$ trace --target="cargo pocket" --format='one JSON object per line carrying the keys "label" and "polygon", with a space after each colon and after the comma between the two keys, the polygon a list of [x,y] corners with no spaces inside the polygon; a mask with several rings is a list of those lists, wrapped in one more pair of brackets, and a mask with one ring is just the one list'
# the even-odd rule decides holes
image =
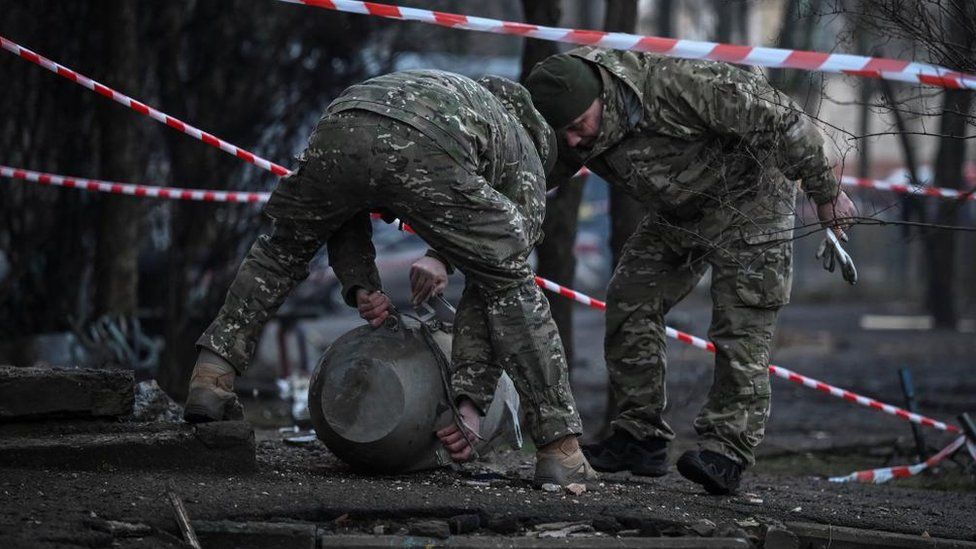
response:
{"label": "cargo pocket", "polygon": [[764,437],[766,424],[771,413],[771,392],[769,375],[765,372],[753,378],[752,383],[752,391],[753,395],[750,402],[745,406],[748,411],[746,422],[746,430],[743,437],[749,448],[742,448],[751,455],[754,448],[760,444]]}
{"label": "cargo pocket", "polygon": [[776,308],[781,307],[789,303],[792,286],[792,242],[787,242],[774,245],[764,251],[747,264],[739,267],[736,280],[736,292],[739,298],[745,306],[763,308]]}

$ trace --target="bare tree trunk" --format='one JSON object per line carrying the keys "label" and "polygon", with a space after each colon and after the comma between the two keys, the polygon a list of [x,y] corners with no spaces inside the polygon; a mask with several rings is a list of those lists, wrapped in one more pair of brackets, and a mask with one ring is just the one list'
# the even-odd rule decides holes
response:
{"label": "bare tree trunk", "polygon": [[[612,256],[612,267],[615,268],[619,260],[621,251],[626,241],[634,232],[643,215],[643,209],[639,202],[615,187],[609,187],[609,207],[611,223],[610,236],[610,244]],[[608,0],[604,27],[605,31],[632,33],[636,33],[637,11],[637,0]],[[667,18],[662,26],[670,26],[670,18]],[[662,29],[659,34],[666,35],[663,31],[668,29]]]}
{"label": "bare tree trunk", "polygon": [[670,37],[672,33],[672,25],[674,9],[674,4],[673,0],[659,0],[658,5],[658,15],[656,19],[657,25],[656,33],[661,36],[666,37]]}
{"label": "bare tree trunk", "polygon": [[[790,0],[783,12],[783,22],[777,42],[777,47],[789,49],[809,50],[813,48],[814,36],[819,27],[811,19],[800,24],[802,2]],[[801,102],[805,110],[809,111],[809,102],[812,96],[819,96],[821,92],[810,93],[810,88],[822,82],[822,74],[788,69],[777,69],[771,71],[771,80],[779,89],[794,95],[802,94],[804,96]],[[824,0],[810,0],[808,7],[810,14],[819,14]]]}
{"label": "bare tree trunk", "polygon": [[[163,311],[163,335],[165,344],[156,378],[161,388],[174,398],[181,401],[186,397],[187,386],[192,368],[194,349],[191,337],[187,329],[186,301],[189,288],[186,272],[189,266],[188,256],[192,245],[191,239],[187,238],[187,223],[191,222],[191,217],[184,212],[191,204],[174,203],[170,206],[171,227],[171,238],[165,260],[166,290]],[[182,49],[180,30],[183,24],[180,8],[173,4],[162,9],[162,40],[171,45],[159,54],[159,69],[162,101],[172,109],[180,105],[180,111],[185,112],[180,92],[179,60]],[[178,180],[183,166],[200,159],[193,156],[184,156],[180,153],[193,154],[195,150],[180,150],[181,142],[168,133],[163,136],[171,150],[171,157],[182,159],[173,165],[174,179]]]}
{"label": "bare tree trunk", "polygon": [[[101,199],[94,269],[95,294],[94,299],[94,316],[106,314],[134,314],[137,308],[138,254],[140,207],[135,197],[107,196]],[[105,66],[111,67],[105,79],[121,89],[133,91],[138,88],[136,57],[137,52],[135,11],[137,4],[123,0],[99,2],[100,18],[106,30]],[[135,127],[131,114],[116,106],[108,105],[101,110],[101,174],[106,178],[131,182],[138,178],[137,161],[135,151]]]}
{"label": "bare tree trunk", "polygon": [[[886,102],[891,108],[891,112],[895,122],[907,169],[910,183],[915,186],[919,186],[923,183],[918,179],[918,167],[908,128],[902,115],[897,106],[897,100],[890,82],[880,79],[880,86]],[[916,214],[922,223],[928,222],[924,198],[911,195],[905,195],[901,198],[902,206],[902,221],[910,221]],[[926,252],[922,255],[926,271],[931,261],[930,252],[932,248],[926,244]],[[910,235],[911,227],[905,225],[903,229],[903,236],[907,239]],[[923,236],[929,234],[923,230]]]}
{"label": "bare tree trunk", "polygon": [[[561,14],[560,0],[521,0],[526,23],[554,26],[558,25]],[[526,39],[522,54],[522,65],[520,81],[524,81],[535,64],[552,55],[559,53],[558,46],[556,42],[534,39]]]}
{"label": "bare tree trunk", "polygon": [[735,21],[734,21],[736,6],[727,0],[714,0],[713,10],[717,17],[717,22],[715,32],[715,40],[724,43],[729,43],[733,41],[733,36]]}
{"label": "bare tree trunk", "polygon": [[[574,250],[578,221],[578,212],[582,196],[582,186],[577,182],[572,182],[559,188],[547,198],[545,220],[543,225],[544,239],[536,248],[538,256],[538,275],[566,286],[573,286],[576,264]],[[574,303],[566,299],[557,297],[549,300],[553,318],[557,325],[570,369],[572,373],[575,354],[572,323]],[[558,26],[561,13],[559,0],[522,0],[526,23]],[[536,63],[559,52],[557,44],[553,42],[527,39],[523,50],[521,81],[525,79]]]}
{"label": "bare tree trunk", "polygon": [[[966,155],[967,118],[972,106],[972,91],[958,90],[947,89],[945,93],[940,132],[942,136],[935,164],[934,178],[937,185],[959,189],[964,187],[964,166]],[[941,231],[929,238],[929,246],[933,252],[928,282],[928,305],[937,328],[956,329],[958,322],[955,287],[956,261],[955,252],[957,236],[954,231]],[[972,26],[976,21],[964,17],[969,13],[964,6],[965,0],[951,0],[951,9],[958,17],[948,20],[948,40],[962,46],[963,51],[973,54],[975,40],[972,34]],[[944,202],[939,203],[936,223],[947,225],[957,225],[960,202]]]}
{"label": "bare tree trunk", "polygon": [[[859,84],[860,97],[859,120],[859,136],[866,136],[870,131],[870,123],[871,117],[870,104],[875,88],[873,80],[869,78],[861,78]],[[860,176],[865,178],[870,177],[870,150],[868,138],[862,138],[859,142],[858,166]],[[871,55],[868,30],[857,19],[856,26],[856,39],[858,53],[862,55]],[[864,9],[868,9],[871,5],[865,0],[859,0]]]}
{"label": "bare tree trunk", "polygon": [[[619,189],[612,186],[609,189],[610,239],[612,269],[616,268],[625,242],[635,231],[644,213],[642,205],[636,200]],[[635,33],[637,20],[637,0],[608,0],[604,27],[606,31]],[[607,390],[607,404],[604,423],[601,429],[601,435],[610,435],[610,423],[618,414],[618,407],[612,391]],[[671,3],[666,1],[666,6],[663,6],[658,19],[658,35],[669,36],[671,29]]]}
{"label": "bare tree trunk", "polygon": [[[206,274],[206,267],[201,260],[201,247],[213,242],[214,227],[210,223],[213,209],[206,203],[173,203],[171,207],[171,239],[165,268],[167,288],[164,310],[164,348],[157,377],[160,386],[175,399],[184,399],[197,351],[194,343],[210,319],[201,317],[202,311],[187,304],[193,287],[190,273]],[[203,18],[213,20],[215,25],[229,25],[229,21],[207,13],[187,14],[182,6],[169,5],[164,8],[165,34],[164,41],[171,45],[160,52],[160,79],[163,102],[182,115],[197,121],[204,127],[217,127],[206,107],[197,106],[196,112],[188,102],[185,87],[191,84],[181,70],[181,60],[186,54],[182,32],[187,19]],[[175,181],[191,181],[201,173],[226,174],[224,158],[214,151],[182,136],[177,132],[166,132],[164,136],[173,159],[172,176]],[[220,97],[226,91],[222,79],[228,78],[221,67],[217,67],[191,82],[197,96],[208,98]],[[205,51],[216,51],[211,45],[224,39],[226,28],[215,27],[210,34],[189,48],[198,47]],[[201,10],[218,10],[220,6],[203,4],[195,8]],[[204,241],[200,235],[208,235]]]}
{"label": "bare tree trunk", "polygon": [[[935,180],[941,186],[959,189],[963,187],[966,152],[966,134],[967,126],[966,115],[972,106],[972,92],[964,90],[946,90],[945,95],[945,105],[941,123],[942,136],[936,160]],[[956,306],[955,279],[956,263],[955,259],[956,231],[941,231],[930,239],[933,260],[928,282],[929,309],[938,328],[955,329],[959,321]],[[937,223],[945,225],[957,225],[960,203],[944,201],[938,205]]]}

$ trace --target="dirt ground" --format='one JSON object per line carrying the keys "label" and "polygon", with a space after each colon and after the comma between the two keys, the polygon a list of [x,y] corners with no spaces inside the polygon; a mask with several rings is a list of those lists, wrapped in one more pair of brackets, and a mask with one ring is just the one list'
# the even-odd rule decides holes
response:
{"label": "dirt ground", "polygon": [[[798,521],[976,541],[976,483],[967,470],[971,460],[963,455],[919,479],[872,485],[833,484],[824,477],[860,469],[913,462],[913,443],[908,423],[783,381],[775,381],[773,413],[758,464],[746,475],[740,493],[731,497],[711,497],[673,471],[661,479],[643,479],[625,475],[605,475],[601,489],[580,496],[531,490],[531,453],[513,452],[461,468],[394,477],[361,476],[349,470],[317,442],[301,446],[285,445],[273,424],[273,414],[265,413],[268,425],[258,429],[258,469],[249,475],[159,472],[0,469],[0,547],[181,547],[166,491],[172,489],[184,499],[192,520],[276,521],[313,523],[330,532],[410,533],[413,521],[473,513],[482,516],[479,534],[525,535],[543,522],[586,521],[601,535],[632,533],[694,534],[714,522],[719,530]],[[976,348],[972,334],[919,331],[879,332],[860,329],[860,315],[904,313],[901,309],[862,305],[835,304],[787,307],[781,319],[773,363],[891,403],[902,404],[897,369],[908,365],[913,371],[923,413],[951,421],[962,410],[976,411],[976,380],[972,363]],[[669,416],[678,434],[671,458],[695,441],[690,425],[710,381],[711,358],[702,351],[671,345]],[[586,439],[595,439],[603,421],[605,377],[597,341],[602,340],[602,318],[596,313],[581,313],[577,319],[578,358],[573,382],[587,428]],[[671,316],[670,324],[701,336],[707,331],[707,308],[694,300]],[[140,537],[118,537],[102,531],[105,519],[142,524],[152,528]],[[931,447],[945,446],[952,438],[930,429],[924,432]]]}

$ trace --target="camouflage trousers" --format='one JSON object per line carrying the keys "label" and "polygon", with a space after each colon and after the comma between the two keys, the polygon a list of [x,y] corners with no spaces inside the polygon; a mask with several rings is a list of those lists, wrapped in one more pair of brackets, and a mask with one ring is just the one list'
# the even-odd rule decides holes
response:
{"label": "camouflage trousers", "polygon": [[[311,137],[297,172],[283,179],[274,191],[265,211],[274,221],[273,232],[257,239],[242,263],[218,315],[196,343],[227,358],[241,374],[246,370],[263,327],[292,288],[308,275],[308,263],[324,243],[334,268],[345,273],[344,287],[380,288],[373,263],[369,210],[384,207],[403,220],[438,253],[465,274],[466,285],[454,339],[455,382],[463,395],[468,388],[489,386],[473,379],[490,374],[483,359],[506,371],[513,380],[528,413],[530,433],[541,445],[582,430],[569,385],[565,357],[546,299],[534,284],[527,258],[540,233],[545,191],[543,178],[525,177],[525,184],[501,193],[475,172],[475,163],[462,165],[422,132],[388,117],[356,110],[324,116]],[[476,403],[490,398],[496,382],[492,379],[487,395],[471,394]],[[368,262],[370,269],[355,266]]]}
{"label": "camouflage trousers", "polygon": [[792,277],[793,186],[784,184],[782,193],[764,196],[738,208],[710,211],[694,222],[669,221],[653,214],[646,217],[626,243],[608,289],[605,352],[611,387],[621,413],[611,424],[639,438],[656,437],[671,440],[675,434],[662,415],[666,405],[665,373],[666,365],[665,315],[694,288],[711,266],[712,318],[708,336],[716,348],[713,382],[705,404],[694,422],[701,448],[715,451],[746,465],[754,465],[754,450],[761,441],[770,411],[769,355],[778,309],[789,302]]}

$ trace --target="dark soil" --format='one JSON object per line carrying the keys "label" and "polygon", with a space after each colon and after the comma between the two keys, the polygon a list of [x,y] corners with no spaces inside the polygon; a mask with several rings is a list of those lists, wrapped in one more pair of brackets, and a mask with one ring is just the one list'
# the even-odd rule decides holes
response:
{"label": "dark soil", "polygon": [[[274,428],[259,431],[257,473],[246,475],[197,473],[0,469],[0,547],[181,547],[166,490],[172,489],[182,497],[193,520],[306,521],[337,532],[407,534],[416,520],[478,513],[482,520],[478,534],[523,535],[541,522],[586,521],[606,536],[620,530],[649,534],[692,535],[702,520],[731,527],[798,521],[976,541],[974,482],[965,469],[972,462],[964,455],[923,477],[880,485],[833,484],[824,477],[860,469],[913,462],[914,448],[907,423],[782,381],[775,382],[773,415],[757,466],[747,473],[738,496],[711,497],[673,471],[661,479],[643,479],[625,475],[605,475],[601,489],[579,496],[533,490],[530,486],[531,454],[515,452],[495,457],[491,463],[397,477],[364,477],[349,470],[317,442],[303,446],[287,446]],[[971,334],[928,332],[863,332],[856,324],[863,307],[836,305],[828,307],[794,307],[784,310],[774,362],[793,370],[900,405],[897,367],[911,365],[926,414],[949,420],[966,408],[975,409],[972,359],[976,346]],[[673,343],[669,377],[672,405],[668,413],[678,434],[671,458],[695,441],[690,425],[710,381],[711,357]],[[592,343],[582,349],[574,383],[590,439],[595,438],[603,419],[605,375],[599,358],[600,316],[581,315],[576,336]],[[679,327],[700,335],[707,331],[707,315],[692,306],[671,320]],[[153,529],[142,537],[117,537],[99,526],[105,519],[147,525]],[[925,431],[931,446],[945,446],[952,438],[929,429]],[[275,413],[258,414],[273,421]]]}

